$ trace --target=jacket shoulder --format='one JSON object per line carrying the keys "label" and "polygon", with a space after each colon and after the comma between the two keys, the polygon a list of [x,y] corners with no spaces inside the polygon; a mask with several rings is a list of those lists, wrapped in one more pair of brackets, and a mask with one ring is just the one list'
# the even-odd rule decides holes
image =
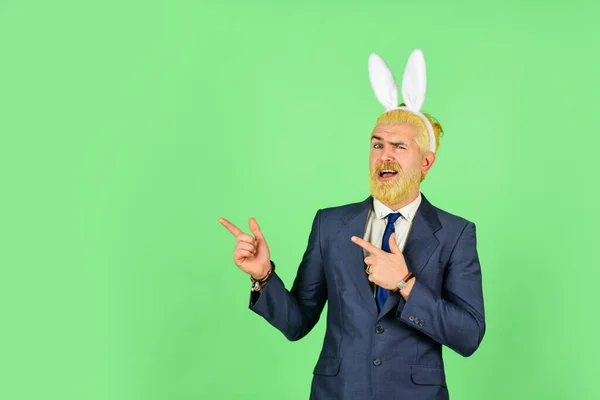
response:
{"label": "jacket shoulder", "polygon": [[471,224],[475,225],[474,222],[462,216],[457,215],[442,209],[431,204],[432,209],[436,212],[442,226],[455,226],[460,227],[461,230],[468,225]]}
{"label": "jacket shoulder", "polygon": [[366,199],[361,201],[341,205],[325,207],[320,209],[319,211],[323,217],[329,218],[333,218],[340,217],[345,215],[359,212],[364,210],[369,207],[370,207],[371,199],[370,197]]}

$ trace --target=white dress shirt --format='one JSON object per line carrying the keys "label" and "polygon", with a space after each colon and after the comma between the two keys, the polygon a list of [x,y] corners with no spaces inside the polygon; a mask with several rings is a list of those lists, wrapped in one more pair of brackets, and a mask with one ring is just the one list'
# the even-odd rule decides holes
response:
{"label": "white dress shirt", "polygon": [[[421,192],[414,201],[397,210],[392,210],[377,199],[373,200],[368,216],[363,239],[369,242],[378,248],[382,248],[382,242],[387,222],[387,215],[391,213],[400,212],[401,215],[394,224],[396,235],[396,241],[400,250],[403,251],[415,215],[422,199]],[[362,251],[365,257],[372,255],[365,250]]]}

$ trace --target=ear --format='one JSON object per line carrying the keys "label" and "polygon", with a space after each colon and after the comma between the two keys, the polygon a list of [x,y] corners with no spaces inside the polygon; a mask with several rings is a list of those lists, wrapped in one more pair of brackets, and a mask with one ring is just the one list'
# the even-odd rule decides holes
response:
{"label": "ear", "polygon": [[409,110],[415,112],[420,112],[421,109],[424,103],[426,90],[426,66],[424,56],[420,49],[415,49],[411,54],[407,62],[404,73],[402,83],[402,92],[403,100]]}
{"label": "ear", "polygon": [[398,107],[398,91],[396,82],[389,68],[382,58],[376,54],[371,54],[369,58],[368,66],[371,85],[377,99],[387,111],[394,109]]}
{"label": "ear", "polygon": [[422,163],[421,171],[423,175],[426,175],[431,168],[435,162],[436,158],[436,154],[432,152],[428,152],[423,156]]}

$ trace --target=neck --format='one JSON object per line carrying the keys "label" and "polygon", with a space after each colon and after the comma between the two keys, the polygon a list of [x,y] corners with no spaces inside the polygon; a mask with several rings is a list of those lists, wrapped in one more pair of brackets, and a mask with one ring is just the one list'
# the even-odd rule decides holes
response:
{"label": "neck", "polygon": [[392,204],[382,203],[394,211],[396,211],[401,208],[409,204],[413,201],[419,196],[420,192],[420,188],[418,185],[411,193],[399,202]]}

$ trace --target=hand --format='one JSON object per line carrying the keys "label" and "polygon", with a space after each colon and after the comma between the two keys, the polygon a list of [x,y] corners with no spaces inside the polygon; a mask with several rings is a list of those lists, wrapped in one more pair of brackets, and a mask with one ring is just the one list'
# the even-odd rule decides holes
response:
{"label": "hand", "polygon": [[389,243],[391,254],[358,237],[352,236],[351,240],[367,251],[372,255],[364,259],[365,264],[370,265],[368,279],[384,289],[392,290],[396,288],[398,283],[408,274],[408,269],[403,255],[396,243],[396,234],[395,232],[390,236]]}
{"label": "hand", "polygon": [[254,218],[250,218],[249,225],[251,231],[254,235],[254,237],[243,232],[236,226],[224,218],[220,218],[219,222],[235,236],[236,242],[233,254],[234,262],[241,270],[249,274],[256,279],[261,279],[265,277],[271,268],[270,257],[270,252],[267,244],[258,224]]}

